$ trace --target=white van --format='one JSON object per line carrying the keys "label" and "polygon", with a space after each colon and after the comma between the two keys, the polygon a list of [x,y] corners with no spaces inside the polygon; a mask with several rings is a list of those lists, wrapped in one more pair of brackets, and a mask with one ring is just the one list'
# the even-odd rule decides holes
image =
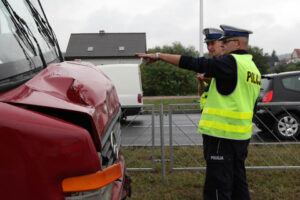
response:
{"label": "white van", "polygon": [[109,65],[98,65],[97,67],[107,75],[115,85],[123,113],[123,119],[130,115],[135,115],[142,111],[141,104],[143,106],[141,77],[140,68],[138,64],[111,64]]}

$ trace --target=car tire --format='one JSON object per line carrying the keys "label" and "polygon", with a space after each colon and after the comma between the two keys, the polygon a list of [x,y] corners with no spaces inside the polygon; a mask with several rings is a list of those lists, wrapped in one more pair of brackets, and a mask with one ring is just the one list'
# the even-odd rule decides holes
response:
{"label": "car tire", "polygon": [[299,135],[300,131],[300,120],[298,116],[294,114],[290,114],[286,113],[281,115],[277,118],[278,120],[278,121],[276,120],[273,127],[274,132],[277,134],[280,139],[288,140],[292,140],[296,138]]}

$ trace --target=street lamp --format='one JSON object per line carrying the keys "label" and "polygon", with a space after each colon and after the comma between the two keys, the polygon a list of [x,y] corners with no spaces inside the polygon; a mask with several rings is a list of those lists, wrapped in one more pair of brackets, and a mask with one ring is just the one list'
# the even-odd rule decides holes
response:
{"label": "street lamp", "polygon": [[199,49],[200,57],[202,57],[204,55],[203,50],[203,36],[202,32],[203,28],[203,0],[200,0],[199,18],[199,24],[200,22],[199,31]]}

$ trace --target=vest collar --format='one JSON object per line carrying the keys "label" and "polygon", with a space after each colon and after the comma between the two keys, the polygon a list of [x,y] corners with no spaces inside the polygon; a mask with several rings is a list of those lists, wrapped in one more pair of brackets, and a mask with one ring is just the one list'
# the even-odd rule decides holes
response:
{"label": "vest collar", "polygon": [[240,55],[245,54],[249,54],[249,52],[245,50],[236,50],[234,51],[233,51],[229,54],[242,54]]}

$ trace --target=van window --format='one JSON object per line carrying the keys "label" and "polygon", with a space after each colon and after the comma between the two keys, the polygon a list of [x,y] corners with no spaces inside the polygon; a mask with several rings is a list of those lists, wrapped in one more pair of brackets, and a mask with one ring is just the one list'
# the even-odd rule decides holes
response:
{"label": "van window", "polygon": [[283,78],[282,81],[283,86],[287,89],[294,90],[300,92],[300,76],[292,76],[294,77]]}

